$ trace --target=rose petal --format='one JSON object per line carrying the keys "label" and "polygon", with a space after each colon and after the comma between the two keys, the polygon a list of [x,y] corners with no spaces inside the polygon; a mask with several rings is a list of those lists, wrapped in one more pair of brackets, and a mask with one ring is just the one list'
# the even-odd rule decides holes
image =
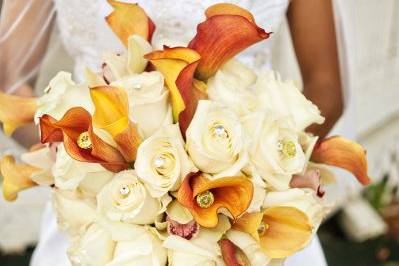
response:
{"label": "rose petal", "polygon": [[113,0],[108,0],[108,2],[114,9],[114,11],[106,17],[106,20],[109,25],[122,42],[127,46],[129,36],[135,34],[139,35],[145,39],[151,41],[155,26],[151,19],[147,15],[145,11],[137,4],[133,4],[121,2]]}
{"label": "rose petal", "polygon": [[[127,168],[128,166],[120,152],[116,149],[102,140],[93,132],[91,115],[83,108],[79,107],[74,107],[67,111],[63,117],[59,121],[48,115],[43,115],[40,120],[41,139],[42,143],[55,142],[64,142],[65,149],[72,158],[79,161],[94,163],[100,163],[107,169],[114,172],[118,172]],[[81,133],[86,131],[88,132],[92,145],[91,149],[81,149],[77,144],[77,139]]]}
{"label": "rose petal", "polygon": [[[167,86],[170,92],[173,112],[173,117],[175,122],[179,121],[180,114],[190,105],[187,112],[190,114],[192,109],[191,105],[196,106],[198,99],[192,97],[196,95],[191,91],[193,87],[192,84],[193,80],[192,76],[200,58],[199,54],[193,50],[182,47],[169,48],[165,47],[163,51],[155,51],[149,54],[145,55],[145,58],[150,60],[153,65],[163,74]],[[187,121],[183,122],[186,124]]]}
{"label": "rose petal", "polygon": [[231,4],[218,4],[208,8],[206,12],[207,17],[206,21],[198,25],[197,33],[193,40],[190,42],[188,47],[195,50],[202,56],[196,72],[196,77],[202,80],[206,80],[210,77],[214,75],[221,65],[234,56],[251,45],[260,41],[268,38],[270,34],[266,32],[255,24],[252,15],[246,10]]}
{"label": "rose petal", "polygon": [[16,128],[23,125],[28,124],[34,121],[34,115],[36,111],[37,107],[36,98],[29,98],[6,94],[0,92],[0,122],[3,123],[3,128],[4,132],[8,137],[12,134]]}
{"label": "rose petal", "polygon": [[368,169],[367,161],[366,156],[366,152],[361,145],[355,142],[351,141],[339,136],[335,136],[333,137],[327,138],[317,143],[314,149],[310,160],[316,163],[321,163],[345,169],[351,172],[358,180],[361,184],[365,185],[369,184],[371,180],[367,173]]}
{"label": "rose petal", "polygon": [[[231,216],[235,219],[243,213],[249,206],[251,202],[253,194],[253,187],[252,182],[243,176],[227,177],[220,178],[213,180],[206,178],[200,173],[187,175],[178,193],[178,201],[183,205],[189,208],[194,218],[201,226],[208,227],[215,227],[218,223],[218,213],[219,209],[223,208],[227,209]],[[196,200],[197,194],[210,190],[214,197],[214,202],[209,208],[202,208],[197,205]]]}
{"label": "rose petal", "polygon": [[99,128],[103,129],[111,134],[118,146],[118,148],[127,162],[131,162],[136,159],[137,149],[141,141],[141,139],[137,131],[136,125],[130,121],[128,115],[129,113],[128,98],[127,94],[124,89],[107,86],[102,86],[98,87],[90,88],[90,94],[95,106],[95,111],[93,117],[94,124]]}
{"label": "rose petal", "polygon": [[17,199],[18,192],[29,188],[38,185],[31,180],[31,176],[35,173],[41,172],[42,169],[31,166],[27,164],[16,164],[15,160],[12,156],[8,155],[2,158],[0,162],[0,171],[3,177],[3,192],[4,198],[8,201],[13,201]]}

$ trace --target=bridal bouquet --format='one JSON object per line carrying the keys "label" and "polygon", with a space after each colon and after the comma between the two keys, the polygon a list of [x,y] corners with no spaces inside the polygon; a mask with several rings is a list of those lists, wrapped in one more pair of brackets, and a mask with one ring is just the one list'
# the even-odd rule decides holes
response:
{"label": "bridal bouquet", "polygon": [[258,27],[253,16],[246,10],[231,4],[218,4],[206,9],[206,20],[198,25],[197,32],[187,47],[166,47],[161,50],[153,50],[151,39],[155,26],[144,10],[137,5],[108,0],[115,10],[105,19],[127,48],[124,54],[105,53],[100,73],[87,69],[84,83],[76,84],[68,73],[62,72],[51,80],[42,97],[32,99],[0,94],[0,116],[5,132],[10,134],[18,126],[35,121],[40,130],[41,142],[21,157],[21,164],[10,155],[1,159],[4,198],[15,201],[18,191],[38,185],[51,186],[53,193],[53,201],[59,225],[70,237],[69,257],[72,265],[275,265],[302,249],[310,242],[328,209],[321,184],[332,180],[327,164],[351,171],[364,185],[369,182],[365,152],[360,145],[340,137],[333,137],[321,140],[304,131],[310,124],[324,122],[318,108],[304,97],[294,83],[281,80],[276,73],[253,71],[232,57],[253,44],[268,38],[270,34]]}

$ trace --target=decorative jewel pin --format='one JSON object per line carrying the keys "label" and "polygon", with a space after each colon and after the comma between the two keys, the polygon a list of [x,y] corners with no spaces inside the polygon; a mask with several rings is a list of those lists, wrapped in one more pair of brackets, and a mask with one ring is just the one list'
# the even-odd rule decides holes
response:
{"label": "decorative jewel pin", "polygon": [[88,132],[86,131],[80,134],[77,139],[77,143],[78,147],[82,148],[83,149],[91,149],[92,147],[92,143]]}

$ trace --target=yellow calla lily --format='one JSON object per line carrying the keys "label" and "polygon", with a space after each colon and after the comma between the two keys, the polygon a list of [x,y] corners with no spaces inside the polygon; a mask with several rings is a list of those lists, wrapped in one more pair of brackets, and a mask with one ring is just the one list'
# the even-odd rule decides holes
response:
{"label": "yellow calla lily", "polygon": [[2,158],[0,162],[0,170],[3,177],[3,192],[4,198],[8,201],[13,201],[17,199],[18,192],[29,188],[38,185],[32,181],[30,177],[35,173],[42,171],[42,169],[38,168],[25,164],[16,164],[15,160],[12,156],[8,155]]}
{"label": "yellow calla lily", "polygon": [[93,121],[96,127],[103,129],[111,135],[117,144],[120,151],[127,162],[131,162],[135,160],[138,146],[141,142],[141,139],[137,131],[136,125],[130,121],[128,116],[129,110],[128,101],[128,97],[124,89],[107,86],[100,86],[89,89],[95,107],[95,111],[93,117]]}
{"label": "yellow calla lily", "polygon": [[270,257],[274,259],[288,257],[306,246],[311,239],[312,235],[312,227],[308,218],[307,215],[298,209],[293,207],[277,206],[279,207],[271,207],[260,213],[249,213],[245,214],[237,220],[233,227],[234,229],[245,232],[251,235],[254,239],[258,241],[263,251]]}
{"label": "yellow calla lily", "polygon": [[146,12],[137,4],[126,3],[118,1],[112,0],[108,0],[108,2],[115,10],[105,18],[107,22],[111,28],[123,43],[127,46],[129,36],[135,34],[139,35],[150,42],[155,28],[155,26],[151,19],[147,16]]}
{"label": "yellow calla lily", "polygon": [[35,111],[36,113],[37,107],[36,98],[29,98],[6,94],[0,92],[0,122],[3,123],[3,129],[6,135],[10,136],[14,131],[14,130],[20,126],[31,123],[33,122]]}

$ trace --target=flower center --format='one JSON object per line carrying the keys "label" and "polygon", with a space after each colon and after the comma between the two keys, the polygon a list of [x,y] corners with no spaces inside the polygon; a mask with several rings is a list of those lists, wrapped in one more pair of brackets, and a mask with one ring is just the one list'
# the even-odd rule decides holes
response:
{"label": "flower center", "polygon": [[212,192],[208,190],[207,191],[200,193],[196,196],[196,201],[199,207],[204,208],[209,208],[214,202],[214,196]]}
{"label": "flower center", "polygon": [[263,236],[266,232],[269,227],[269,225],[262,221],[259,226],[258,225],[257,231],[259,235],[259,236]]}
{"label": "flower center", "polygon": [[83,149],[88,149],[92,148],[92,144],[88,131],[85,131],[80,134],[77,139],[77,143],[78,147],[82,148]]}
{"label": "flower center", "polygon": [[295,157],[296,153],[296,147],[294,142],[290,140],[280,140],[278,143],[278,150],[285,156],[289,158],[291,158]]}

